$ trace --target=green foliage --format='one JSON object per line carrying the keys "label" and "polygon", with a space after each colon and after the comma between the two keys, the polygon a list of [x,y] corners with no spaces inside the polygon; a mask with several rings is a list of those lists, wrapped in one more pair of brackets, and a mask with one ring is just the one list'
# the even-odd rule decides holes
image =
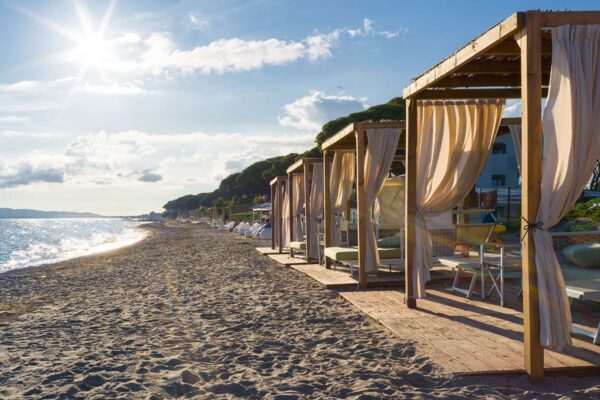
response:
{"label": "green foliage", "polygon": [[577,221],[588,222],[591,224],[599,225],[600,221],[600,199],[592,199],[587,201],[576,204],[568,213],[565,218],[570,221]]}
{"label": "green foliage", "polygon": [[318,134],[316,139],[319,149],[325,140],[331,137],[352,122],[391,120],[405,120],[405,101],[401,97],[397,97],[384,104],[374,106],[366,110],[350,114],[347,116],[336,119],[327,123],[322,127],[322,131]]}
{"label": "green foliage", "polygon": [[252,221],[253,215],[254,214],[250,211],[251,212],[246,212],[232,213],[232,215],[231,220],[238,221]]}

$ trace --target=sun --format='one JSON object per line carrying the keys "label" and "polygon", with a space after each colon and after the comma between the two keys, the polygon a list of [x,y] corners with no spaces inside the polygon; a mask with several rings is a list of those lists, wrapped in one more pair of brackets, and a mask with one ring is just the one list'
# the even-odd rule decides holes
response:
{"label": "sun", "polygon": [[78,40],[78,44],[74,51],[74,56],[79,62],[81,66],[87,68],[92,67],[103,70],[107,63],[115,57],[111,53],[109,44],[99,33],[89,33],[84,35]]}

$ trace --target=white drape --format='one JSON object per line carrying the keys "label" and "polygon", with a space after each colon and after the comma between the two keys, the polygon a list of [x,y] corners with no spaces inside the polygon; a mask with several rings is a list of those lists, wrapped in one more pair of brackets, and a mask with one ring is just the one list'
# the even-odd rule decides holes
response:
{"label": "white drape", "polygon": [[282,190],[283,198],[281,210],[282,232],[282,247],[284,248],[289,247],[290,239],[289,233],[290,225],[289,213],[290,207],[290,201],[289,197],[288,188],[290,186],[290,182],[286,181],[282,186]]}
{"label": "white drape", "polygon": [[302,224],[302,220],[301,216],[304,202],[304,174],[293,174],[292,179],[293,188],[292,195],[293,199],[291,207],[292,207],[293,223],[293,241],[303,241],[304,232]]}
{"label": "white drape", "polygon": [[280,223],[279,215],[280,217],[279,200],[279,184],[275,184],[273,192],[273,198],[271,199],[272,205],[271,216],[272,214],[271,223],[271,231],[274,239],[274,243],[275,247],[279,247],[279,235],[278,235]]}
{"label": "white drape", "polygon": [[558,350],[571,343],[571,317],[563,278],[548,229],[557,224],[572,207],[590,178],[595,162],[600,155],[600,25],[589,25],[573,26],[565,25],[552,29],[552,64],[548,100],[544,111],[542,123],[543,133],[543,149],[541,199],[536,222],[544,222],[543,230],[534,230],[541,324],[541,341],[543,346]]}
{"label": "white drape", "polygon": [[521,168],[522,140],[521,135],[522,129],[520,124],[512,124],[508,125],[509,131],[513,142],[515,155],[516,156],[518,168],[520,174]]}
{"label": "white drape", "polygon": [[371,217],[371,210],[389,172],[393,161],[402,130],[393,128],[387,128],[383,129],[366,129],[367,143],[364,162],[365,207],[368,211],[368,216],[364,222],[366,231],[365,252],[365,271],[368,272],[376,271],[380,262],[377,247],[376,233],[374,227],[374,222]]}
{"label": "white drape", "polygon": [[375,220],[379,222],[380,228],[385,229],[403,229],[405,222],[405,196],[404,192],[405,180],[405,175],[398,176],[386,179],[375,203],[374,212]]}
{"label": "white drape", "polygon": [[354,152],[335,152],[331,168],[330,179],[331,214],[330,219],[327,223],[331,226],[333,235],[331,242],[333,246],[340,246],[340,231],[336,224],[335,217],[335,213],[339,214],[343,213],[348,202],[351,196],[355,177],[355,156]]}
{"label": "white drape", "polygon": [[322,218],[323,210],[324,206],[323,201],[324,194],[323,193],[323,181],[324,175],[322,163],[312,164],[312,178],[309,204],[310,220],[310,230],[307,234],[307,241],[309,241],[309,252],[308,256],[315,259],[318,258],[319,245],[318,236],[318,220]]}
{"label": "white drape", "polygon": [[415,260],[413,280],[416,296],[420,298],[425,296],[425,283],[429,278],[429,270],[432,264],[432,241],[426,219],[450,210],[466,197],[475,184],[485,165],[500,123],[505,101],[490,99],[471,101],[418,101],[417,106],[419,128],[417,137],[416,168],[417,176],[416,183]]}

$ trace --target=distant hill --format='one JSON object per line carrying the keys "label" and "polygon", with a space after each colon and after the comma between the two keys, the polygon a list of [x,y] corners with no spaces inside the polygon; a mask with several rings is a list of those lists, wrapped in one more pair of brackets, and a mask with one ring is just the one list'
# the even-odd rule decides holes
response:
{"label": "distant hill", "polygon": [[196,209],[201,206],[205,207],[216,206],[231,206],[241,204],[250,206],[256,196],[270,196],[269,182],[276,176],[285,175],[287,167],[299,159],[309,157],[322,157],[320,146],[324,141],[352,122],[391,120],[403,120],[405,116],[405,100],[397,96],[386,103],[374,106],[366,110],[358,112],[330,121],[323,125],[322,130],[316,136],[315,140],[317,146],[301,154],[293,153],[260,161],[249,166],[242,171],[230,175],[221,181],[219,188],[210,193],[190,194],[167,202],[163,207],[171,217]]}
{"label": "distant hill", "polygon": [[43,211],[28,209],[22,209],[0,208],[0,219],[3,218],[103,218],[103,216],[97,214],[84,212],[49,211]]}

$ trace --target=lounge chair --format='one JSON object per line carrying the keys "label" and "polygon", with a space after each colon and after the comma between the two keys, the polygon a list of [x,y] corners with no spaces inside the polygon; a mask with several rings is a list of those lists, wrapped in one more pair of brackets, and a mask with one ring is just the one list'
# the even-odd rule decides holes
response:
{"label": "lounge chair", "polygon": [[[591,302],[600,303],[600,279],[593,279],[595,280],[573,281],[566,282],[566,288],[568,297],[571,302],[575,299],[582,301],[589,301]],[[600,345],[600,322],[594,334],[586,330],[573,326],[572,332],[591,338],[594,344]]]}

